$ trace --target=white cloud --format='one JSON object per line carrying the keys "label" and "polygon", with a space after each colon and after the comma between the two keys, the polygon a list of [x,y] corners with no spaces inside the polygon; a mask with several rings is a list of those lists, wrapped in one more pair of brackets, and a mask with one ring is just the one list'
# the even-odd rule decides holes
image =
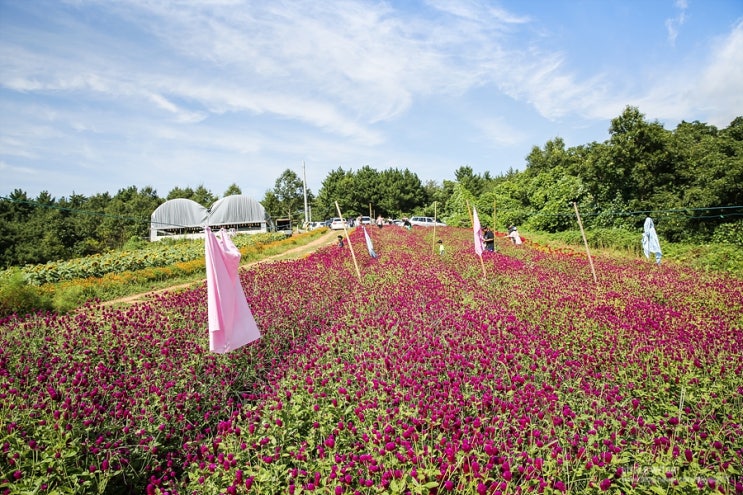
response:
{"label": "white cloud", "polygon": [[488,119],[478,119],[473,123],[481,132],[483,139],[497,146],[512,146],[523,143],[527,138],[527,134],[523,131],[516,128],[508,123],[502,118],[492,118]]}
{"label": "white cloud", "polygon": [[22,175],[27,175],[32,176],[38,174],[38,172],[32,168],[16,166],[5,162],[0,160],[0,171],[7,173],[12,173]]}
{"label": "white cloud", "polygon": [[695,90],[699,92],[698,96],[700,109],[707,115],[710,123],[721,127],[729,125],[732,119],[743,114],[743,20],[740,20],[733,28],[730,34],[721,40],[717,46],[713,47],[713,52],[710,62],[703,72]]}
{"label": "white cloud", "polygon": [[675,0],[675,7],[680,10],[677,16],[673,18],[666,19],[665,24],[668,36],[668,41],[671,46],[675,46],[675,43],[678,36],[680,27],[686,22],[686,11],[688,7],[688,3],[687,0]]}

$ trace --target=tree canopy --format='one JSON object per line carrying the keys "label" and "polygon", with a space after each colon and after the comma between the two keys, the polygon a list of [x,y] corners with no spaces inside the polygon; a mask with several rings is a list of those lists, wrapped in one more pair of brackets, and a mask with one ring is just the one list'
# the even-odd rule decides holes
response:
{"label": "tree canopy", "polygon": [[[659,234],[667,240],[705,242],[712,240],[743,243],[743,117],[737,117],[724,130],[698,121],[679,123],[674,130],[666,130],[660,122],[647,120],[637,107],[628,106],[608,125],[609,139],[570,147],[559,136],[531,149],[525,160],[524,171],[509,169],[504,175],[477,174],[469,164],[453,170],[453,179],[423,184],[417,175],[407,169],[391,168],[379,171],[366,164],[356,171],[339,167],[327,174],[316,197],[308,189],[307,198],[314,221],[337,216],[336,201],[345,217],[361,215],[396,217],[436,214],[450,225],[470,226],[467,205],[476,206],[482,222],[502,231],[512,223],[529,230],[555,232],[576,228],[572,203],[579,205],[586,228],[605,227],[639,230],[646,214],[653,214]],[[19,188],[0,199],[0,264],[4,267],[68,258],[120,248],[132,238],[148,238],[149,216],[165,199],[188,198],[208,207],[218,198],[201,184],[195,188],[174,187],[163,200],[152,188],[127,187],[112,196],[107,192],[88,197],[77,194],[55,199],[46,191],[31,199]],[[273,187],[265,193],[262,203],[269,215],[303,220],[304,192],[303,181],[289,168],[279,175]],[[225,195],[241,193],[235,182],[225,190]]]}

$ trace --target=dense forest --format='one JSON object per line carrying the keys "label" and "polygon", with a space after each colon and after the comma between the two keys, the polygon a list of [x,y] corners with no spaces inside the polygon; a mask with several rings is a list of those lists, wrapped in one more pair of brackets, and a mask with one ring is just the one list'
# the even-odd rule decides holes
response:
{"label": "dense forest", "polygon": [[[701,122],[682,122],[672,131],[656,121],[650,122],[636,107],[628,107],[610,123],[608,140],[567,148],[559,136],[529,152],[524,171],[512,170],[500,175],[475,174],[470,166],[457,167],[452,180],[422,183],[417,175],[404,168],[378,171],[367,165],[355,171],[338,168],[329,173],[317,194],[307,192],[313,220],[336,216],[336,200],[345,216],[368,214],[395,217],[436,214],[450,225],[469,225],[467,205],[476,205],[482,220],[500,231],[512,223],[530,231],[558,232],[577,228],[574,207],[579,207],[585,228],[640,229],[646,213],[654,217],[660,236],[671,242],[730,242],[743,244],[743,117],[737,117],[724,130]],[[195,189],[175,187],[162,199],[153,188],[130,186],[113,195],[102,193],[89,197],[75,194],[57,199],[44,191],[34,199],[18,188],[0,199],[0,268],[74,258],[121,248],[132,240],[149,238],[149,215],[166,200],[187,197],[207,207],[219,198],[201,185]],[[261,202],[273,217],[288,216],[302,222],[304,195],[302,182],[294,171],[285,170]],[[223,195],[240,194],[239,186],[232,183]]]}

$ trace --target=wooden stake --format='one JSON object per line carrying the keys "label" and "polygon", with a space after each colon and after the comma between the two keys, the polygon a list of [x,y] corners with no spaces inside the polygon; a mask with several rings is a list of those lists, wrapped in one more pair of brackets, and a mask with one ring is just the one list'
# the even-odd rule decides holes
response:
{"label": "wooden stake", "polygon": [[434,202],[434,223],[433,234],[432,247],[432,251],[435,256],[436,253],[435,249],[436,247],[436,234],[437,212],[437,202]]}
{"label": "wooden stake", "polygon": [[598,283],[597,278],[589,248],[584,230],[581,219],[576,202],[573,202],[573,204],[578,222],[579,224],[582,236],[587,254],[594,281],[597,285]]}
{"label": "wooden stake", "polygon": [[337,200],[335,203],[339,217],[340,217],[343,224],[344,231],[347,241],[352,257],[357,275],[360,283],[362,281],[360,272],[351,241],[349,235],[347,228],[346,223],[340,209]]}

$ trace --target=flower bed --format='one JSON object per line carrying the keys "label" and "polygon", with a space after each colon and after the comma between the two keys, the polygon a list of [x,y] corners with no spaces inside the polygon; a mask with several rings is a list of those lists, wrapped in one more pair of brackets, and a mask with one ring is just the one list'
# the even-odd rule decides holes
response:
{"label": "flower bed", "polygon": [[390,228],[370,230],[379,259],[368,257],[361,231],[351,234],[362,279],[358,280],[349,251],[331,246],[299,261],[265,264],[242,275],[243,285],[263,336],[259,342],[223,356],[207,352],[205,287],[159,297],[123,311],[92,307],[71,317],[41,315],[27,320],[9,319],[2,322],[0,356],[1,493],[62,490],[75,493],[385,493],[517,493],[588,492],[633,493],[740,492],[743,457],[743,283],[664,265],[594,259],[600,283],[595,286],[586,260],[575,254],[501,243],[498,252],[484,256],[486,279],[471,246],[471,231],[449,228],[437,230],[447,249],[444,258],[433,254],[431,232]]}

